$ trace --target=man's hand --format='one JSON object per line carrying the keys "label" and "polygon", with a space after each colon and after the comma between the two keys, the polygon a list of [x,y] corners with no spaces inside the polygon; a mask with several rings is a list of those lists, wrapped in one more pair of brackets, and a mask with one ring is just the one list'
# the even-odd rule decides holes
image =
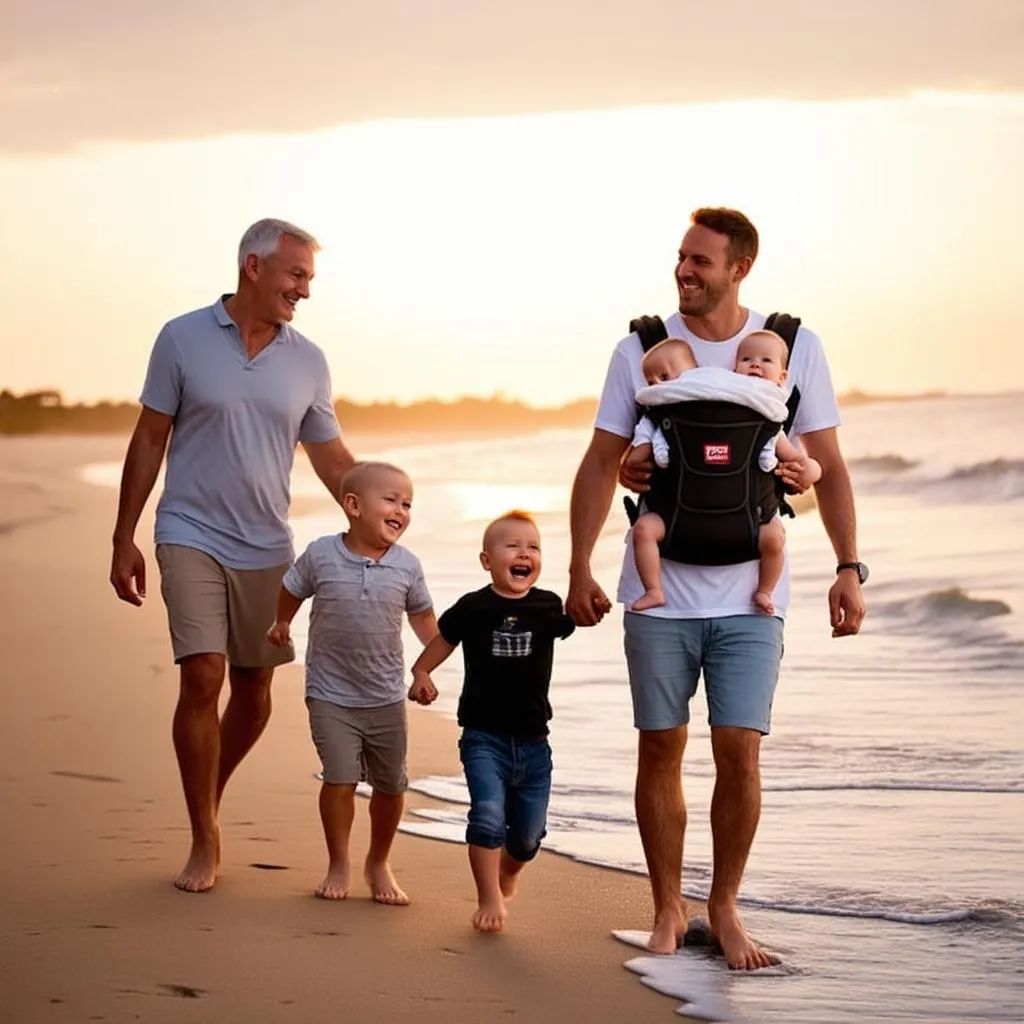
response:
{"label": "man's hand", "polygon": [[290,623],[285,621],[276,621],[267,632],[267,639],[270,644],[276,647],[285,648],[291,643],[290,632]]}
{"label": "man's hand", "polygon": [[866,605],[863,598],[861,585],[856,573],[851,570],[845,570],[838,573],[835,581],[829,591],[828,597],[833,637],[856,635],[859,631],[866,613]]}
{"label": "man's hand", "polygon": [[650,487],[650,479],[654,466],[652,454],[652,445],[648,444],[631,447],[620,464],[618,478],[619,483],[626,489],[638,494],[648,491]]}
{"label": "man's hand", "polygon": [[408,699],[425,706],[433,702],[439,695],[429,675],[425,674],[413,676],[413,681],[408,692]]}
{"label": "man's hand", "polygon": [[119,599],[135,606],[141,606],[146,595],[146,568],[144,556],[133,540],[114,542],[110,576],[110,581]]}
{"label": "man's hand", "polygon": [[566,605],[566,611],[578,626],[594,626],[611,610],[612,605],[600,586],[588,571],[570,573],[570,582]]}

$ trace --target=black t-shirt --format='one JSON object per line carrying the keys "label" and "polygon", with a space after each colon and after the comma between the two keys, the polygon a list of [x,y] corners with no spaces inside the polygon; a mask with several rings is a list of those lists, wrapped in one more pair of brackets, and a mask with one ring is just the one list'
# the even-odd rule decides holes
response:
{"label": "black t-shirt", "polygon": [[548,698],[555,638],[567,638],[575,629],[573,621],[564,613],[561,599],[552,592],[533,588],[521,598],[504,598],[488,586],[465,595],[441,615],[437,625],[444,640],[454,646],[462,644],[465,672],[457,719],[462,727],[525,738],[545,737],[552,712]]}

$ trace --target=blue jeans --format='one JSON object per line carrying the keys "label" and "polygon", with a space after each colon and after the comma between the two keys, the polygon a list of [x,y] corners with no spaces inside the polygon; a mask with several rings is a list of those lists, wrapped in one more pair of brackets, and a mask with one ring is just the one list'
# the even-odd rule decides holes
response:
{"label": "blue jeans", "polygon": [[552,756],[548,739],[522,740],[510,736],[466,728],[459,741],[460,758],[463,765],[470,797],[466,843],[489,849],[504,848],[513,859],[526,863],[534,858],[546,833],[546,815],[551,786]]}
{"label": "blue jeans", "polygon": [[756,614],[704,619],[672,619],[627,612],[624,617],[625,649],[636,729],[655,732],[688,724],[690,700],[696,692],[698,680],[703,671],[711,727],[741,727],[769,734],[771,711],[783,650],[783,621],[776,617]]}

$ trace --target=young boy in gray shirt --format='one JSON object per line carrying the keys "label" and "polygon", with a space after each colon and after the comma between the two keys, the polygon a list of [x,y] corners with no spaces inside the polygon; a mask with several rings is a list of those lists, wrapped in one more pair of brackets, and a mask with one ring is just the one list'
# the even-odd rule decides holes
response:
{"label": "young boy in gray shirt", "polygon": [[312,736],[324,769],[319,805],[329,857],[328,872],[315,894],[326,899],[345,899],[350,891],[349,839],[355,812],[355,786],[365,779],[373,789],[369,805],[371,839],[363,874],[376,902],[402,906],[410,902],[392,874],[388,856],[405,807],[407,726],[401,629],[404,614],[424,646],[437,635],[437,623],[419,559],[397,542],[409,525],[413,490],[409,477],[397,467],[381,462],[357,463],[342,481],[341,504],[350,525],[347,533],[315,539],[283,577],[275,622],[268,632],[269,642],[282,647],[290,642],[290,624],[304,599],[313,597],[306,662],[306,697]]}

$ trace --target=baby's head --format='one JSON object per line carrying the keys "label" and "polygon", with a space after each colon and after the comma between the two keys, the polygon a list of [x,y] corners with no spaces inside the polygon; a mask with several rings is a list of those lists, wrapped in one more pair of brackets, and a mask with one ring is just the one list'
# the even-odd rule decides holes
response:
{"label": "baby's head", "polygon": [[641,369],[647,384],[655,384],[676,379],[686,371],[696,368],[697,364],[690,346],[685,340],[678,338],[667,338],[646,352],[641,363]]}
{"label": "baby's head", "polygon": [[343,477],[340,490],[341,505],[349,522],[351,534],[368,545],[385,548],[396,542],[410,523],[413,488],[410,478],[404,471],[389,463],[368,461],[356,463]]}
{"label": "baby's head", "polygon": [[508,597],[522,597],[530,590],[539,576],[541,569],[541,555],[539,531],[533,516],[527,511],[511,510],[491,522],[485,529],[480,560],[483,567],[491,576],[493,589],[500,595]]}
{"label": "baby's head", "polygon": [[735,371],[743,375],[761,378],[780,385],[787,379],[788,348],[784,340],[776,332],[765,330],[758,330],[745,335],[738,346]]}

